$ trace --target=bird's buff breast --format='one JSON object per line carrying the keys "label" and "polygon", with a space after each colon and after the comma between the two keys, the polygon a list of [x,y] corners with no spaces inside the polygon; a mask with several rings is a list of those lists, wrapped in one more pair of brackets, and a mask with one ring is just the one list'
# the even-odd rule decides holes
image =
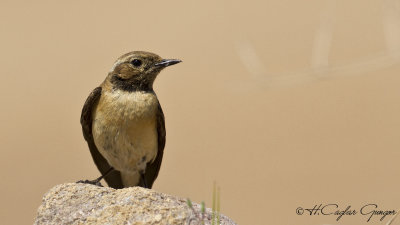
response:
{"label": "bird's buff breast", "polygon": [[109,164],[121,172],[132,173],[145,169],[146,163],[152,161],[156,157],[158,144],[157,138],[156,121],[156,113],[158,105],[157,97],[153,93],[139,92],[127,92],[118,90],[116,91],[103,93],[94,112],[93,129],[93,136],[96,146],[101,154],[105,157]]}

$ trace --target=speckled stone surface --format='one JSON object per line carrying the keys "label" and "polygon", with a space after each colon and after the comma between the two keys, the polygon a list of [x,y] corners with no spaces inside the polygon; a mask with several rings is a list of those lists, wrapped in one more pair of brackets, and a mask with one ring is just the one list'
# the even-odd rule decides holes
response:
{"label": "speckled stone surface", "polygon": [[[151,190],[138,187],[127,188],[118,190],[110,188],[78,183],[69,183],[55,186],[46,193],[39,208],[35,223],[36,225],[43,224],[130,224],[134,225],[145,224],[190,224],[200,224],[193,212],[186,204],[186,200]],[[206,224],[211,224],[211,210],[207,208],[204,220]],[[231,219],[221,215],[221,224],[235,224]],[[200,205],[193,203],[196,212],[200,215]]]}

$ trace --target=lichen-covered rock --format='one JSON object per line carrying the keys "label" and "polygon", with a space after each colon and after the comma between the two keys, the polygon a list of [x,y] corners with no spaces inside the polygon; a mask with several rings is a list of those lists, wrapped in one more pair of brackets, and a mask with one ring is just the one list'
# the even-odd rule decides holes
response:
{"label": "lichen-covered rock", "polygon": [[[110,188],[78,183],[59,184],[47,192],[43,199],[42,205],[38,208],[38,214],[35,221],[35,225],[48,224],[134,224],[190,224],[197,224],[200,213],[200,205],[193,203],[196,214],[187,206],[186,200],[151,190],[138,187],[127,188],[118,190]],[[211,224],[211,210],[207,208],[204,218],[205,224]],[[222,215],[220,215],[220,224],[235,224],[232,220]]]}

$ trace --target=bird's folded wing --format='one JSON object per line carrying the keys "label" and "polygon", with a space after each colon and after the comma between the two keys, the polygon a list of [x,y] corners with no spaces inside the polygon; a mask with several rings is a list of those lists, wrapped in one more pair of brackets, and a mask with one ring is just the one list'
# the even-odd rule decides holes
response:
{"label": "bird's folded wing", "polygon": [[163,112],[161,107],[158,103],[158,108],[156,116],[157,123],[158,145],[158,150],[157,155],[154,161],[147,164],[145,173],[145,177],[148,188],[152,188],[152,186],[154,182],[158,175],[160,168],[163,156],[164,147],[165,147],[166,138],[165,121]]}

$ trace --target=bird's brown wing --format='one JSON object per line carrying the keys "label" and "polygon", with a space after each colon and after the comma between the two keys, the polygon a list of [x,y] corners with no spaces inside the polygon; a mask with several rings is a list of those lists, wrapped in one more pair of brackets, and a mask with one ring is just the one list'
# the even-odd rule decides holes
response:
{"label": "bird's brown wing", "polygon": [[[165,145],[166,139],[165,121],[163,112],[161,107],[158,103],[158,108],[156,116],[157,123],[158,145],[158,150],[157,155],[154,161],[147,164],[146,169],[144,176],[146,180],[147,188],[151,189],[154,182],[158,175],[160,168],[162,160]],[[143,186],[143,181],[138,185]]]}
{"label": "bird's brown wing", "polygon": [[[109,170],[110,166],[105,158],[101,155],[96,146],[94,142],[92,131],[93,114],[93,110],[97,104],[100,98],[102,89],[101,87],[96,87],[91,93],[87,99],[83,107],[80,121],[82,126],[83,135],[88,144],[92,157],[97,167],[102,174]],[[119,171],[114,170],[104,178],[110,187],[118,189],[123,187],[121,176]]]}

